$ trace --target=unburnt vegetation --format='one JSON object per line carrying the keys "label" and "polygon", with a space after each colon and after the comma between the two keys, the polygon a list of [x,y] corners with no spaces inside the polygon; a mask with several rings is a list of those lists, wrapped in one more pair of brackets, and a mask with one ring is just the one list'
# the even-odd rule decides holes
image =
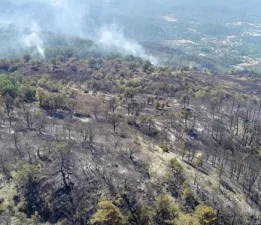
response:
{"label": "unburnt vegetation", "polygon": [[57,57],[44,61],[36,61],[27,55],[20,59],[14,60],[2,59],[0,63],[1,74],[0,79],[0,164],[1,176],[0,199],[0,216],[1,224],[125,224],[174,224],[210,225],[219,224],[260,224],[261,196],[261,99],[259,87],[251,76],[243,80],[244,74],[237,75],[217,76],[187,68],[155,67],[150,62],[131,56],[109,60],[96,58],[78,59]]}

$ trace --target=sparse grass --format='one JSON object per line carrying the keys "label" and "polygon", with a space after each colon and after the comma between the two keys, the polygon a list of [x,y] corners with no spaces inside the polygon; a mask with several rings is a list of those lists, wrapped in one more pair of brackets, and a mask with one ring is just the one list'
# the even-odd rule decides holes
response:
{"label": "sparse grass", "polygon": [[12,182],[8,184],[5,184],[0,190],[0,199],[2,200],[0,204],[1,209],[0,210],[6,210],[7,208],[14,207],[14,198],[17,194],[17,191],[14,183]]}

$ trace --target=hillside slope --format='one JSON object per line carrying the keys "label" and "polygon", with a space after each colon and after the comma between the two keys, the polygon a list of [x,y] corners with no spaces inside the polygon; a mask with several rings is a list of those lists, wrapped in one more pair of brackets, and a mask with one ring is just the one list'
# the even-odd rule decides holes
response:
{"label": "hillside slope", "polygon": [[108,224],[142,224],[216,224],[216,220],[221,224],[260,224],[261,159],[260,144],[260,97],[259,76],[251,74],[216,76],[198,71],[158,67],[154,67],[148,62],[132,58],[127,61],[123,59],[105,60],[91,58],[87,60],[70,59],[65,62],[39,62],[7,61],[0,77],[1,106],[0,115],[0,167],[2,172],[0,193],[1,203],[1,220],[9,224],[45,224]]}

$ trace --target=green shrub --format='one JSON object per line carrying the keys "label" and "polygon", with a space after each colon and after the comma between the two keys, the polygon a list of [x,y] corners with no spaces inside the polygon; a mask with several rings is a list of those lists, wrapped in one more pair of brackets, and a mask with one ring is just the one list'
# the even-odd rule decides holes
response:
{"label": "green shrub", "polygon": [[169,224],[167,222],[172,220],[178,216],[179,210],[177,206],[173,203],[168,195],[164,194],[160,196],[159,196],[156,202],[156,215],[160,220],[164,221],[164,224]]}
{"label": "green shrub", "polygon": [[174,171],[175,172],[180,173],[182,170],[183,169],[182,166],[177,159],[178,158],[172,158],[170,161],[170,166]]}
{"label": "green shrub", "polygon": [[217,214],[216,210],[209,206],[205,205],[200,205],[198,206],[197,207],[195,213],[197,217],[199,220],[200,224],[205,225],[216,225],[217,223]]}
{"label": "green shrub", "polygon": [[14,181],[17,186],[26,188],[29,185],[37,180],[37,176],[39,172],[39,170],[36,166],[28,164],[24,164],[22,168],[16,172],[16,173],[14,177]]}
{"label": "green shrub", "polygon": [[17,95],[18,90],[16,89],[18,89],[18,85],[15,79],[8,77],[10,76],[1,75],[0,78],[0,94],[4,96],[8,96],[7,95],[13,98],[15,98]]}
{"label": "green shrub", "polygon": [[168,153],[169,152],[169,148],[167,144],[165,144],[159,147],[163,148],[162,149],[164,153]]}
{"label": "green shrub", "polygon": [[93,216],[91,220],[91,224],[108,224],[119,225],[123,225],[125,224],[125,220],[118,207],[113,204],[112,202],[108,201],[102,201],[98,204],[98,208],[97,211]]}
{"label": "green shrub", "polygon": [[187,180],[183,183],[182,188],[182,200],[184,200],[186,204],[190,204],[191,201],[193,197],[193,195],[190,184],[188,180]]}
{"label": "green shrub", "polygon": [[36,91],[35,87],[34,87],[27,85],[21,85],[18,90],[18,94],[20,98],[24,101],[29,102],[35,101],[36,97]]}

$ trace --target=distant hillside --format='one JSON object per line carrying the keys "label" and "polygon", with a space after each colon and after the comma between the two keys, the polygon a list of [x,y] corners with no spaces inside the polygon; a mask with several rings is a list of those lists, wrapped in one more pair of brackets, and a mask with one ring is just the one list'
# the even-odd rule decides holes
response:
{"label": "distant hillside", "polygon": [[[235,70],[252,70],[252,65],[248,66],[248,61],[258,62],[261,57],[261,48],[259,44],[261,40],[261,20],[258,1],[251,1],[246,5],[237,1],[197,1],[174,1],[167,0],[161,1],[157,0],[149,1],[124,1],[118,0],[108,1],[102,0],[96,1],[92,0],[84,3],[78,0],[65,2],[67,4],[39,1],[9,1],[4,1],[0,10],[2,24],[14,24],[18,27],[24,27],[31,30],[32,23],[36,23],[43,35],[42,39],[46,49],[62,47],[74,48],[74,55],[82,59],[86,56],[101,57],[117,57],[123,53],[118,49],[106,43],[106,48],[99,49],[97,42],[104,27],[116,27],[120,31],[113,34],[111,40],[118,41],[120,46],[124,45],[117,38],[122,35],[127,40],[137,43],[143,43],[147,54],[152,52],[154,58],[159,58],[162,65],[195,67],[216,73],[229,72]],[[0,53],[4,56],[8,55],[20,57],[25,50],[31,54],[35,53],[35,49],[28,49],[20,42],[14,39],[22,33],[6,29],[0,33],[3,46]],[[91,40],[97,45],[91,49],[88,45],[76,43],[76,49],[73,41],[69,40],[72,36]],[[125,50],[123,55],[133,54],[133,49],[129,50],[129,42]],[[258,72],[261,67],[257,65],[254,69]],[[168,54],[162,49],[169,48]],[[178,50],[179,54],[169,53]]]}

